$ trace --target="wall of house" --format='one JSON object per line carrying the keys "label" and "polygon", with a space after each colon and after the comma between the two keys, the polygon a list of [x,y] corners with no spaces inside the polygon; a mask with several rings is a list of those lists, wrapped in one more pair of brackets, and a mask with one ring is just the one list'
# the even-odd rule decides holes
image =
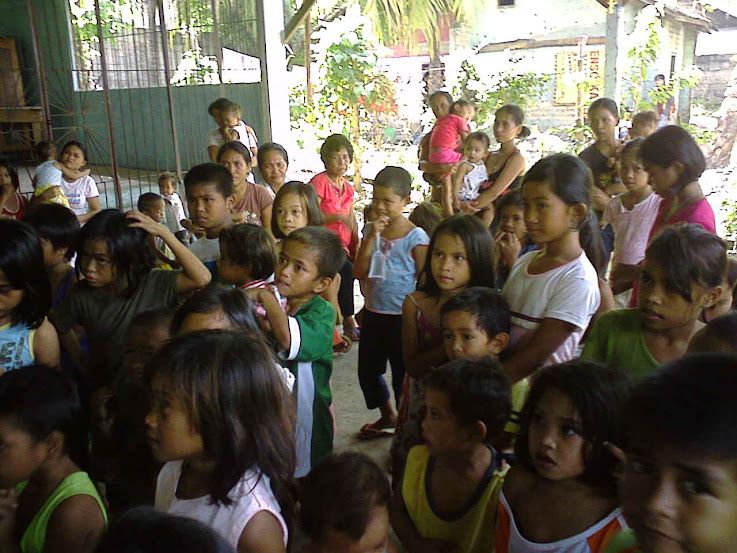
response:
{"label": "wall of house", "polygon": [[693,101],[703,103],[708,109],[715,110],[719,108],[724,97],[724,93],[728,85],[731,73],[737,63],[737,54],[713,54],[707,55],[697,56],[696,63],[703,73],[703,78],[695,88],[693,92]]}

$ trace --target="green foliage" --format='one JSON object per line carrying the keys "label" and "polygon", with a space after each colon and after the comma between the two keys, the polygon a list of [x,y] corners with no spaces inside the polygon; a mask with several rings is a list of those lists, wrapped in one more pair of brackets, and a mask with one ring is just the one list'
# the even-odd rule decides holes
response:
{"label": "green foliage", "polygon": [[737,240],[737,201],[724,199],[721,206],[723,212],[726,212],[725,221],[726,238],[733,241]]}
{"label": "green foliage", "polygon": [[681,123],[680,126],[689,132],[690,135],[695,139],[698,144],[707,144],[716,139],[717,133],[711,130],[696,126],[691,124]]}
{"label": "green foliage", "polygon": [[561,153],[567,153],[576,154],[585,148],[594,138],[593,132],[589,126],[585,124],[579,125],[574,124],[572,125],[565,125],[557,127],[550,127],[545,133],[559,137],[564,141],[565,145]]}

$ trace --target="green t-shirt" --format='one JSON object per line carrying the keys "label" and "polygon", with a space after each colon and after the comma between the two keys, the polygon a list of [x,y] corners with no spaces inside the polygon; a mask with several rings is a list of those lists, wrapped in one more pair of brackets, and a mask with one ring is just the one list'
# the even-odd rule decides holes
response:
{"label": "green t-shirt", "polygon": [[639,308],[609,311],[601,314],[596,321],[588,337],[581,357],[600,361],[609,365],[620,368],[635,377],[642,377],[649,374],[661,365],[652,355],[647,348],[642,330],[641,317]]}

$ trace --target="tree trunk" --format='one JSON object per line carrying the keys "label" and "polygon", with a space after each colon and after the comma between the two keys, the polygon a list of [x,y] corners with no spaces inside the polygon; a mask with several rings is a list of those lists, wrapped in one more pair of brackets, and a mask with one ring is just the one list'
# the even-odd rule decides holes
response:
{"label": "tree trunk", "polygon": [[710,168],[717,168],[733,165],[737,165],[737,64],[732,72],[728,86],[725,92],[725,97],[718,112],[718,123],[716,131],[716,137],[708,157]]}
{"label": "tree trunk", "polygon": [[362,184],[361,170],[362,166],[362,152],[360,131],[359,104],[354,104],[351,108],[350,127],[351,125],[351,139],[354,149],[354,155],[353,159],[354,167],[354,186],[357,192],[361,193],[363,191]]}

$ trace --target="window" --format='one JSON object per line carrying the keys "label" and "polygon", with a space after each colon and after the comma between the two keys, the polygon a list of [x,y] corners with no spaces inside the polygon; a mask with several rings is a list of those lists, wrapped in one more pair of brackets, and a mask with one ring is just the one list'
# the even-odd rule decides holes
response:
{"label": "window", "polygon": [[514,6],[515,4],[515,0],[497,0],[498,7],[507,7]]}

